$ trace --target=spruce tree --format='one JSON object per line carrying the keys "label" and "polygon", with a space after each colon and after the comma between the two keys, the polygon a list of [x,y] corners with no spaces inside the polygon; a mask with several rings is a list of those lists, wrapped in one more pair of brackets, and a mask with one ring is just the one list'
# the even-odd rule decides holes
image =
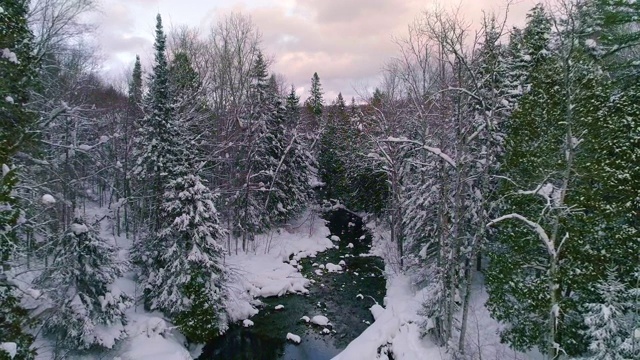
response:
{"label": "spruce tree", "polygon": [[132,78],[129,85],[128,94],[128,98],[131,104],[136,104],[134,105],[140,106],[142,101],[142,70],[141,66],[140,57],[136,55],[134,66],[132,73]]}
{"label": "spruce tree", "polygon": [[[18,237],[14,229],[23,213],[16,197],[17,171],[12,165],[12,158],[14,154],[27,148],[34,133],[35,115],[26,108],[30,98],[30,93],[36,85],[36,62],[33,55],[32,40],[33,36],[27,25],[28,2],[21,0],[8,0],[0,4],[0,224],[0,342],[16,343],[17,353],[12,359],[32,359],[36,353],[31,347],[34,338],[25,331],[32,323],[27,312],[20,304],[20,293],[16,291],[16,286],[7,279],[7,273],[11,267],[10,261],[19,247]],[[5,351],[0,349],[0,358],[7,359],[10,355]]]}
{"label": "spruce tree", "polygon": [[310,113],[313,114],[316,119],[320,119],[322,116],[324,104],[322,87],[321,86],[320,79],[316,71],[311,78],[311,83],[310,94],[306,101],[305,100],[305,105]]}
{"label": "spruce tree", "polygon": [[600,281],[595,284],[598,302],[585,304],[585,323],[587,327],[585,333],[589,341],[589,356],[585,359],[594,360],[624,360],[632,358],[625,347],[625,340],[631,337],[635,327],[632,323],[628,313],[633,309],[625,285],[617,280],[615,271],[609,270],[606,275],[606,279]]}
{"label": "spruce tree", "polygon": [[221,243],[225,232],[219,224],[218,213],[214,205],[215,197],[197,174],[199,169],[193,166],[188,173],[169,181],[165,189],[162,208],[163,225],[151,239],[158,251],[159,263],[165,264],[161,267],[150,269],[149,274],[141,279],[149,302],[149,309],[163,312],[190,341],[201,343],[211,339],[226,328],[222,302],[224,298],[222,290],[225,278],[222,262],[223,249]]}
{"label": "spruce tree", "polygon": [[135,141],[136,149],[134,154],[136,161],[134,172],[142,191],[141,195],[145,200],[144,207],[149,228],[152,232],[158,229],[160,225],[160,218],[159,211],[162,202],[163,188],[174,172],[176,164],[180,164],[180,154],[176,153],[177,144],[173,105],[170,90],[168,65],[166,55],[166,36],[163,29],[161,17],[158,13],[154,46],[155,52],[155,62],[150,80],[148,98],[145,102],[145,117],[142,121]]}
{"label": "spruce tree", "polygon": [[[267,66],[260,51],[256,57],[251,73],[250,99],[245,114],[241,120],[243,135],[237,160],[238,176],[238,184],[239,188],[231,200],[234,206],[233,231],[236,238],[242,238],[242,248],[246,251],[248,242],[252,240],[255,234],[263,233],[271,227],[269,214],[265,208],[265,201],[267,197],[267,192],[273,178],[271,170],[275,169],[275,161],[272,156],[268,156],[269,146],[266,142],[267,126],[269,119],[273,117],[276,110],[273,106],[273,95],[269,92],[270,87]],[[281,143],[275,143],[272,147],[280,147]],[[271,149],[276,153],[281,150]]]}
{"label": "spruce tree", "polygon": [[57,345],[66,350],[81,350],[96,347],[112,348],[116,341],[123,339],[126,335],[124,328],[126,324],[125,310],[133,304],[132,299],[113,286],[113,282],[125,273],[127,264],[118,258],[117,248],[100,237],[97,232],[80,217],[76,217],[66,232],[58,239],[54,240],[55,245],[52,265],[44,270],[36,282],[45,292],[53,304],[52,308],[47,310],[43,326],[44,334],[55,339]]}

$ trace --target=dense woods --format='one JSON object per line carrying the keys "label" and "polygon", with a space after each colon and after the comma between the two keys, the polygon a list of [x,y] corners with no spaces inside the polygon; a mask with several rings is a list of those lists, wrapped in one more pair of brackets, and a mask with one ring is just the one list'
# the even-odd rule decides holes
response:
{"label": "dense woods", "polygon": [[[258,30],[248,17],[233,13],[219,20],[208,36],[188,28],[165,30],[160,14],[156,18],[154,54],[139,54],[125,87],[103,81],[93,65],[96,56],[81,40],[88,27],[80,19],[97,5],[90,0],[7,0],[0,3],[0,251],[0,359],[33,359],[38,351],[33,341],[47,339],[57,359],[112,347],[127,336],[125,310],[135,305],[161,313],[192,343],[203,343],[228,329],[225,305],[230,278],[224,256],[253,251],[255,236],[277,230],[307,212],[341,206],[377,220],[387,231],[393,271],[408,274],[417,285],[429,288],[423,307],[423,332],[456,359],[478,358],[467,337],[471,285],[482,280],[489,295],[486,305],[494,319],[502,323],[501,340],[519,352],[536,348],[547,358],[640,359],[640,56],[639,3],[629,0],[560,0],[531,8],[523,28],[507,28],[505,14],[485,14],[482,23],[472,28],[454,12],[436,10],[419,14],[398,43],[398,56],[388,61],[375,91],[358,99],[324,99],[320,69],[310,76],[310,94],[304,100],[271,69]],[[136,296],[119,291],[113,284],[128,271],[136,272]],[[153,68],[142,69],[140,56],[153,56]],[[116,238],[128,238],[129,244],[117,243]],[[109,209],[99,217],[96,208]]]}

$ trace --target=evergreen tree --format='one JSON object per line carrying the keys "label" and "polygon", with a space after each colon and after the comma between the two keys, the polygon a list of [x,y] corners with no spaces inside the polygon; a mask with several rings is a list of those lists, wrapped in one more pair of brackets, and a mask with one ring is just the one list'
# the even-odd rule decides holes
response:
{"label": "evergreen tree", "polygon": [[[310,186],[310,181],[312,170],[314,164],[312,156],[308,150],[303,138],[299,133],[298,129],[301,121],[300,116],[299,99],[296,94],[293,86],[286,100],[285,108],[279,107],[279,112],[284,112],[284,120],[282,135],[284,139],[283,144],[282,151],[276,171],[276,182],[281,193],[280,202],[284,211],[279,211],[282,213],[281,221],[285,222],[295,217],[306,207],[312,195],[312,190]],[[280,207],[276,203],[276,208]]]}
{"label": "evergreen tree", "polygon": [[[17,170],[12,168],[12,158],[15,153],[26,148],[32,139],[35,116],[26,107],[30,99],[30,92],[35,87],[36,67],[32,44],[32,34],[27,25],[28,2],[21,0],[8,0],[0,4],[0,157],[0,329],[0,341],[16,343],[17,353],[13,359],[32,359],[36,353],[31,347],[33,337],[25,332],[25,328],[32,324],[28,313],[20,304],[20,295],[13,284],[7,280],[7,273],[11,267],[9,262],[19,247],[18,240],[14,228],[20,221],[22,212],[16,198],[15,189],[17,182]],[[10,355],[5,351],[0,349],[0,358],[7,359]]]}
{"label": "evergreen tree", "polygon": [[270,227],[270,216],[265,207],[269,184],[271,184],[276,163],[273,157],[267,157],[271,145],[273,153],[277,153],[281,150],[275,148],[281,146],[281,142],[267,145],[265,137],[267,133],[267,123],[276,114],[273,105],[273,95],[269,90],[270,86],[266,64],[260,51],[256,57],[251,73],[250,101],[247,105],[248,109],[241,122],[243,133],[243,140],[240,146],[237,162],[239,190],[233,196],[232,201],[234,208],[233,231],[236,238],[242,238],[242,248],[246,251],[248,242],[253,240],[254,235],[267,231]]}
{"label": "evergreen tree", "polygon": [[324,106],[323,93],[322,88],[320,83],[320,79],[316,71],[311,78],[311,83],[310,94],[306,101],[305,100],[305,105],[310,113],[313,114],[316,119],[320,119],[322,116]]}
{"label": "evergreen tree", "polygon": [[221,333],[226,326],[222,304],[223,299],[224,271],[222,267],[222,250],[221,242],[225,232],[219,224],[218,213],[214,205],[215,197],[197,174],[199,168],[194,168],[191,173],[170,180],[165,189],[162,208],[163,227],[149,240],[158,251],[159,262],[165,266],[152,269],[140,279],[146,291],[150,309],[160,311],[170,318],[185,336],[191,341],[202,343]]}
{"label": "evergreen tree", "polygon": [[285,126],[289,129],[295,128],[299,124],[300,118],[300,97],[296,94],[295,87],[292,85],[289,93],[286,98],[285,104],[286,110],[286,119]]}
{"label": "evergreen tree", "polygon": [[[546,203],[541,195],[540,201],[530,194],[513,195],[525,190],[548,187],[548,197],[559,188],[562,179],[549,179],[549,173],[562,174],[564,129],[556,124],[563,118],[565,101],[563,78],[556,59],[548,58],[528,71],[530,90],[520,98],[506,128],[505,154],[501,161],[501,174],[511,180],[502,184],[498,197],[507,197],[501,208],[503,214],[516,213],[536,220]],[[490,264],[486,278],[489,297],[487,305],[494,318],[509,324],[501,334],[503,339],[516,349],[527,349],[538,344],[545,351],[548,332],[547,327],[550,310],[550,297],[547,287],[549,280],[549,261],[547,252],[536,235],[527,227],[515,222],[502,224],[494,241],[490,246]],[[525,55],[538,54],[548,47],[551,36],[548,18],[541,6],[536,6],[529,15],[522,46],[526,51]],[[547,214],[543,226],[551,226],[554,220],[553,214]]]}
{"label": "evergreen tree", "polygon": [[48,296],[54,305],[46,314],[43,326],[44,334],[53,338],[60,347],[69,350],[80,350],[98,346],[111,348],[117,340],[124,338],[126,334],[124,328],[126,321],[124,311],[132,305],[132,299],[111,284],[124,274],[127,264],[118,259],[117,248],[99,237],[98,233],[81,218],[77,217],[66,232],[56,242],[52,264],[39,277],[36,281]]}
{"label": "evergreen tree", "polygon": [[166,46],[166,37],[163,30],[161,17],[158,13],[154,46],[155,52],[155,62],[150,82],[150,88],[146,102],[146,115],[143,120],[136,139],[136,150],[134,154],[136,161],[134,172],[140,182],[145,188],[142,194],[146,201],[145,209],[149,222],[148,226],[152,232],[160,228],[160,219],[159,210],[161,206],[164,185],[168,182],[174,172],[176,165],[182,163],[180,153],[175,150],[179,148],[177,141],[177,130],[174,120],[174,111],[170,90],[168,65],[165,52]]}
{"label": "evergreen tree", "polygon": [[610,270],[606,274],[607,278],[596,283],[595,288],[599,301],[595,303],[586,303],[585,312],[586,335],[589,340],[589,356],[585,359],[594,360],[623,360],[635,358],[640,354],[640,349],[634,348],[633,343],[634,332],[638,325],[633,323],[634,319],[632,312],[637,310],[637,298],[632,297],[632,292],[622,283],[616,279],[616,271]]}
{"label": "evergreen tree", "polygon": [[134,68],[132,74],[132,78],[129,84],[128,95],[129,100],[131,104],[141,105],[142,99],[142,70],[141,66],[140,57],[136,54],[136,59],[134,64]]}

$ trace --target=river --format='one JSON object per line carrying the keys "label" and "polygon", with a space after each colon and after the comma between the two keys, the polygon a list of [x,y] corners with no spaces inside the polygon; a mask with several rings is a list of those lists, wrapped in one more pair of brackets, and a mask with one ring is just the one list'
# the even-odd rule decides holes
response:
{"label": "river", "polygon": [[[376,302],[381,304],[385,293],[384,265],[381,258],[369,256],[359,256],[368,252],[371,246],[371,234],[364,228],[362,219],[347,211],[339,209],[325,215],[331,234],[340,237],[339,249],[330,249],[312,258],[301,260],[303,274],[312,281],[308,295],[288,295],[262,299],[266,306],[252,319],[254,327],[245,328],[238,324],[232,324],[226,333],[208,343],[204,348],[199,360],[219,359],[306,360],[327,360],[338,354],[350,342],[363,332],[373,320],[369,308]],[[320,264],[338,264],[341,260],[347,263],[343,272],[318,275],[314,272]],[[331,321],[331,326],[323,327],[309,324],[300,319],[304,316],[312,317],[316,315],[326,316]],[[302,340],[300,344],[294,344],[286,340],[286,333],[299,334]],[[273,310],[276,305],[283,305],[284,309],[280,311]],[[325,328],[329,329],[329,334],[322,333]]]}

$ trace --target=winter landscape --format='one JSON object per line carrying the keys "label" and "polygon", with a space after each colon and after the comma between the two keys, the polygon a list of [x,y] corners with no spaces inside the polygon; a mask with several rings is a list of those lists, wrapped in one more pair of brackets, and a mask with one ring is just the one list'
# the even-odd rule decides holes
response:
{"label": "winter landscape", "polygon": [[[322,1],[222,1],[216,6],[199,1],[137,0],[0,0],[0,360],[64,359],[83,360],[295,359],[300,360],[536,360],[541,359],[640,360],[640,3],[633,0],[591,0],[418,2],[386,0]],[[128,21],[139,15],[148,35],[140,35]]]}

